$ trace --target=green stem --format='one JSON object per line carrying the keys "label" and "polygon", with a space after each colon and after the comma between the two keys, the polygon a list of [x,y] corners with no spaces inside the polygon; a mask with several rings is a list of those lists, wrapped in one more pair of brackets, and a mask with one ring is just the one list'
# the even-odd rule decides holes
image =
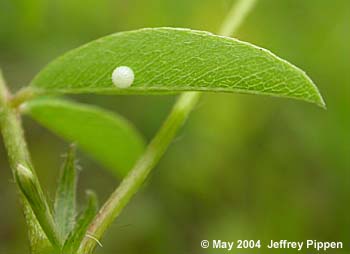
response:
{"label": "green stem", "polygon": [[[123,180],[116,190],[112,194],[100,210],[98,214],[90,225],[87,233],[98,240],[100,240],[106,230],[121,212],[141,186],[151,171],[161,158],[172,141],[180,128],[185,122],[188,116],[195,106],[201,95],[199,92],[186,92],[181,95],[177,101],[168,117],[158,132],[148,146],[145,152],[127,176]],[[238,0],[237,4],[233,7],[220,30],[220,34],[224,36],[229,36],[238,29],[243,20],[252,8],[256,0]],[[85,237],[79,249],[79,254],[90,254],[96,246],[96,241],[89,237]]]}
{"label": "green stem", "polygon": [[[119,186],[106,202],[88,229],[88,233],[98,239],[100,239],[105,231],[119,214],[140,187],[153,168],[158,162],[175,136],[178,130],[184,123],[187,117],[197,102],[200,96],[200,94],[196,92],[189,92],[181,95],[174,106],[170,114],[159,131],[149,145],[144,153],[130,172],[124,179]],[[86,236],[78,252],[82,254],[87,254],[92,252],[96,245],[96,241]]]}
{"label": "green stem", "polygon": [[32,99],[38,95],[39,94],[37,94],[27,87],[20,89],[16,94],[14,94],[9,102],[9,103],[13,108],[17,108],[23,103]]}
{"label": "green stem", "polygon": [[[18,165],[20,164],[32,169],[30,158],[26,143],[24,137],[23,129],[21,123],[20,118],[17,111],[9,105],[11,95],[7,89],[0,70],[0,126],[5,146],[8,154],[10,166],[12,169],[14,176]],[[43,248],[47,248],[49,244],[45,235],[40,226],[27,201],[21,191],[19,191],[21,200],[23,203],[23,208],[28,228],[31,250],[32,254],[40,252]],[[32,174],[36,177],[34,170]]]}
{"label": "green stem", "polygon": [[231,9],[223,23],[219,31],[219,34],[225,36],[231,36],[236,32],[255,5],[257,1],[258,0],[240,0],[234,5],[233,5]]}
{"label": "green stem", "polygon": [[12,168],[16,168],[17,164],[23,164],[25,165],[30,164],[30,159],[26,143],[24,139],[23,131],[20,120],[17,113],[15,109],[10,107],[7,102],[11,100],[10,99],[11,95],[7,89],[3,78],[0,72],[0,106],[1,110],[0,112],[1,116],[0,121],[2,128],[2,132],[6,148],[7,148],[10,163]]}

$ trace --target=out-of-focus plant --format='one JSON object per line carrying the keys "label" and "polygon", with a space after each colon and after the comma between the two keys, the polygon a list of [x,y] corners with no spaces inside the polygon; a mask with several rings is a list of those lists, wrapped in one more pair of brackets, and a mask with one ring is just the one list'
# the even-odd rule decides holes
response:
{"label": "out-of-focus plant", "polygon": [[[228,37],[237,29],[254,4],[255,0],[240,0],[231,10],[218,35],[206,32],[177,28],[148,28],[134,31],[117,33],[94,41],[67,53],[51,63],[38,74],[29,85],[13,95],[7,89],[4,79],[0,76],[0,118],[1,128],[14,176],[19,189],[27,222],[32,253],[88,254],[93,252],[106,230],[140,187],[159,160],[196,104],[202,92],[235,92],[293,98],[325,106],[320,93],[309,77],[301,70],[266,50],[245,42]],[[85,210],[76,217],[76,166],[74,145],[69,151],[62,169],[55,200],[53,206],[49,203],[42,189],[30,159],[21,124],[22,113],[29,115],[40,123],[69,141],[76,143],[117,175],[124,176],[123,181],[97,213],[97,196],[91,191],[87,191],[88,203]],[[94,106],[85,105],[54,97],[65,94],[89,93],[98,94],[165,94],[182,92],[165,122],[148,146],[144,149],[144,141],[136,129],[119,115]]]}

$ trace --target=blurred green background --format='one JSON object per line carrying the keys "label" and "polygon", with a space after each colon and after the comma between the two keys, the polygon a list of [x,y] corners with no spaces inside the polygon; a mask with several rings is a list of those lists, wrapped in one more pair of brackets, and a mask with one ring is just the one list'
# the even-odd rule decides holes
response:
{"label": "blurred green background", "polygon": [[[233,241],[240,239],[259,239],[263,241],[284,239],[293,240],[315,239],[325,241],[344,241],[346,249],[327,253],[348,253],[350,248],[350,47],[350,0],[261,0],[238,32],[237,37],[266,48],[304,69],[318,85],[328,105],[327,111],[302,102],[264,97],[228,94],[206,94],[173,144],[152,174],[150,179],[115,222],[103,241],[104,246],[97,253],[123,253],[181,254],[224,253],[224,251],[202,250],[199,242],[204,239],[219,239]],[[217,31],[233,1],[226,0],[72,0],[0,0],[0,65],[13,91],[27,84],[36,72],[52,59],[70,49],[107,34],[144,27],[172,26]],[[175,100],[173,96],[85,96],[75,97],[81,101],[96,104],[119,112],[132,121],[149,140],[157,130]],[[17,199],[4,148],[0,140],[0,254],[28,253],[24,221]],[[38,174],[50,197],[53,198],[58,170],[68,144],[27,118],[24,122],[29,145]],[[103,202],[120,181],[84,154],[80,152],[79,159],[84,170],[80,174],[79,191],[82,202],[84,188],[95,189]],[[235,250],[230,253],[272,253],[267,250],[239,252]]]}

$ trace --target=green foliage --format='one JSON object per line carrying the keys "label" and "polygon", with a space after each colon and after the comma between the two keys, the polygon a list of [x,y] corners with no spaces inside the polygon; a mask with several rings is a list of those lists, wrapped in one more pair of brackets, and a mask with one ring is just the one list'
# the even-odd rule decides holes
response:
{"label": "green foliage", "polygon": [[72,145],[67,153],[65,162],[61,170],[61,174],[59,179],[58,186],[56,192],[54,207],[54,216],[57,227],[58,232],[61,238],[65,239],[68,233],[73,229],[75,220],[76,212],[76,177],[77,172],[75,162],[75,146]]}
{"label": "green foliage", "polygon": [[84,238],[85,237],[89,237],[87,230],[88,227],[92,220],[95,216],[97,212],[98,206],[97,197],[95,193],[91,191],[87,191],[86,193],[87,197],[87,205],[83,212],[81,214],[78,219],[75,227],[71,232],[65,241],[62,253],[67,254],[76,254],[76,253],[79,248],[81,242]]}
{"label": "green foliage", "polygon": [[[266,50],[232,38],[219,36],[206,32],[175,28],[153,28],[113,34],[87,44],[66,54],[54,61],[41,71],[30,84],[29,93],[93,93],[124,94],[147,94],[170,93],[184,91],[238,92],[243,93],[261,94],[299,99],[325,106],[322,98],[314,84],[303,71],[283,60]],[[119,89],[114,86],[111,79],[112,71],[119,66],[129,66],[135,72],[135,81],[129,89]]]}
{"label": "green foliage", "polygon": [[22,192],[26,198],[40,225],[45,233],[47,237],[55,248],[59,248],[61,245],[61,239],[58,234],[57,229],[51,211],[50,207],[42,190],[40,184],[37,179],[33,174],[26,166],[19,164],[15,173],[16,181]]}
{"label": "green foliage", "polygon": [[[149,145],[142,157],[143,143],[138,133],[122,118],[112,113],[95,107],[53,98],[35,98],[41,95],[72,93],[127,94],[164,94],[185,91],[234,92],[268,95],[298,99],[324,106],[324,102],[317,88],[304,72],[266,50],[228,37],[218,36],[205,32],[173,28],[155,28],[114,34],[95,41],[70,52],[54,61],[36,76],[28,88],[22,91],[12,102],[14,106],[31,98],[22,108],[23,112],[27,113],[40,123],[67,140],[75,142],[115,173],[124,176],[135,163],[132,173],[127,175],[118,188],[108,199],[100,216],[95,217],[97,207],[94,196],[90,193],[87,207],[75,224],[75,177],[74,152],[70,151],[62,173],[55,201],[55,217],[58,228],[52,223],[52,230],[47,233],[54,246],[62,247],[61,242],[54,242],[51,235],[58,230],[59,239],[66,239],[63,249],[63,253],[72,254],[77,252],[92,253],[99,239],[141,185],[167,148],[199,98],[199,92],[186,93],[179,98],[168,118]],[[111,77],[115,67],[126,66],[132,69],[135,79],[131,86],[119,86],[113,83]],[[38,217],[39,222],[48,221],[46,217]],[[91,232],[87,232],[89,225],[93,225]],[[142,158],[135,164],[138,157]],[[89,233],[93,234],[89,240]]]}
{"label": "green foliage", "polygon": [[97,196],[93,191],[87,191],[87,205],[76,222],[76,183],[77,181],[75,159],[75,146],[71,145],[64,164],[62,168],[56,195],[54,206],[54,216],[52,216],[50,205],[47,201],[38,181],[30,170],[24,166],[19,164],[15,176],[19,186],[31,207],[37,219],[51,243],[53,248],[42,249],[40,253],[54,253],[75,254],[79,247],[84,237],[88,235],[87,229],[92,220],[96,215],[98,207]]}
{"label": "green foliage", "polygon": [[[350,222],[344,212],[349,204],[350,132],[350,88],[349,84],[350,48],[349,17],[350,1],[302,0],[271,1],[259,1],[256,9],[238,32],[237,38],[264,46],[307,71],[324,94],[330,107],[326,113],[311,106],[280,100],[250,96],[235,96],[220,94],[206,94],[181,136],[158,167],[156,177],[152,177],[152,183],[128,212],[124,212],[103,242],[104,248],[98,253],[139,253],[140,246],[152,253],[172,253],[174,235],[178,249],[189,252],[195,248],[173,223],[180,222],[188,228],[196,227],[202,229],[191,233],[191,239],[198,239],[206,235],[230,239],[235,237],[258,238],[264,235],[266,239],[284,237],[305,239],[310,236],[322,239],[330,238],[347,241],[350,233]],[[229,3],[238,1],[221,0],[217,1],[207,0],[94,1],[52,1],[34,0],[6,1],[0,2],[0,62],[12,91],[27,83],[35,72],[50,59],[73,47],[104,35],[137,27],[175,26],[180,27],[193,27],[201,30],[216,31],[229,7]],[[1,176],[0,180],[2,204],[9,209],[2,209],[0,220],[1,231],[0,248],[4,253],[27,253],[27,241],[23,232],[11,237],[13,230],[8,226],[10,221],[14,229],[23,227],[23,218],[15,211],[17,207],[12,195],[8,195],[13,188],[9,181],[9,175],[3,149],[0,149]],[[155,131],[157,125],[165,115],[164,103],[169,104],[171,100],[168,96],[160,98],[127,96],[108,98],[102,104],[111,108],[125,107],[122,115],[131,116],[139,128],[149,136]],[[50,183],[57,175],[57,141],[49,136],[43,140],[42,129],[35,125],[29,125],[26,134],[35,158],[35,165],[54,165],[36,168],[42,179]],[[102,173],[92,170],[84,173],[83,186],[93,184],[98,193],[105,195],[107,189],[112,189],[113,181],[95,180],[96,176],[109,177]],[[90,96],[88,103],[100,103],[103,98]],[[132,220],[133,227],[121,227]],[[13,142],[14,150],[20,148]],[[271,253],[268,249],[260,253]],[[208,219],[214,213],[214,218]]]}
{"label": "green foliage", "polygon": [[79,146],[112,171],[115,175],[120,176],[126,174],[131,167],[144,150],[144,142],[139,133],[133,128],[131,124],[118,115],[103,109],[96,107],[68,101],[60,99],[43,98],[30,101],[25,104],[24,111],[40,123],[60,136],[72,142],[76,142]]}

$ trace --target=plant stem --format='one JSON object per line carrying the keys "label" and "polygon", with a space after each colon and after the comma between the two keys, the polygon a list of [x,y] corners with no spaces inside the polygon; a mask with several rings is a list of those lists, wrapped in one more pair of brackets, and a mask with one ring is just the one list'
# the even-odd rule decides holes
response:
{"label": "plant stem", "polygon": [[30,164],[30,159],[26,143],[24,139],[23,131],[21,125],[20,120],[15,109],[9,107],[8,103],[10,96],[10,94],[6,87],[3,78],[0,72],[0,96],[1,116],[0,120],[1,122],[3,138],[4,138],[5,145],[8,151],[9,161],[12,168],[16,168],[17,164],[21,164],[25,165]]}
{"label": "plant stem", "polygon": [[[178,130],[184,123],[187,117],[197,102],[201,94],[197,92],[188,92],[181,95],[177,101],[168,117],[159,131],[149,145],[144,153],[130,172],[125,178],[103,206],[89,227],[88,234],[98,239],[100,239],[105,231],[119,214],[140,187],[153,168],[158,162],[175,136]],[[92,238],[85,237],[79,250],[79,254],[87,254],[92,252],[95,247],[96,243]]]}
{"label": "plant stem", "polygon": [[219,31],[219,34],[225,36],[231,36],[236,32],[255,5],[257,1],[258,0],[240,0],[234,5],[233,5],[231,9],[223,23]]}
{"label": "plant stem", "polygon": [[[158,132],[148,146],[145,152],[137,162],[133,168],[105,203],[93,221],[90,225],[87,233],[98,240],[101,238],[106,230],[120,213],[141,186],[151,171],[161,158],[172,141],[180,128],[185,122],[188,116],[195,106],[201,95],[199,92],[187,92],[180,95],[171,112]],[[252,8],[256,0],[238,0],[238,3],[233,7],[220,30],[220,34],[224,36],[230,36],[239,27],[243,20]],[[79,249],[79,254],[90,254],[96,246],[96,241],[89,237],[85,237]]]}
{"label": "plant stem", "polygon": [[17,108],[23,103],[30,100],[35,97],[35,93],[30,89],[27,87],[20,89],[15,95],[13,95],[9,103],[13,108]]}
{"label": "plant stem", "polygon": [[[6,87],[5,82],[2,76],[1,69],[0,72],[0,126],[4,142],[8,155],[11,168],[14,175],[19,164],[32,168],[29,154],[25,140],[21,122],[16,109],[10,107],[9,102],[11,96]],[[31,251],[33,254],[38,252],[49,245],[47,239],[29,205],[21,191],[19,191],[21,200],[23,203],[23,208],[28,228],[29,238],[31,247]],[[36,177],[34,170],[32,174]]]}

